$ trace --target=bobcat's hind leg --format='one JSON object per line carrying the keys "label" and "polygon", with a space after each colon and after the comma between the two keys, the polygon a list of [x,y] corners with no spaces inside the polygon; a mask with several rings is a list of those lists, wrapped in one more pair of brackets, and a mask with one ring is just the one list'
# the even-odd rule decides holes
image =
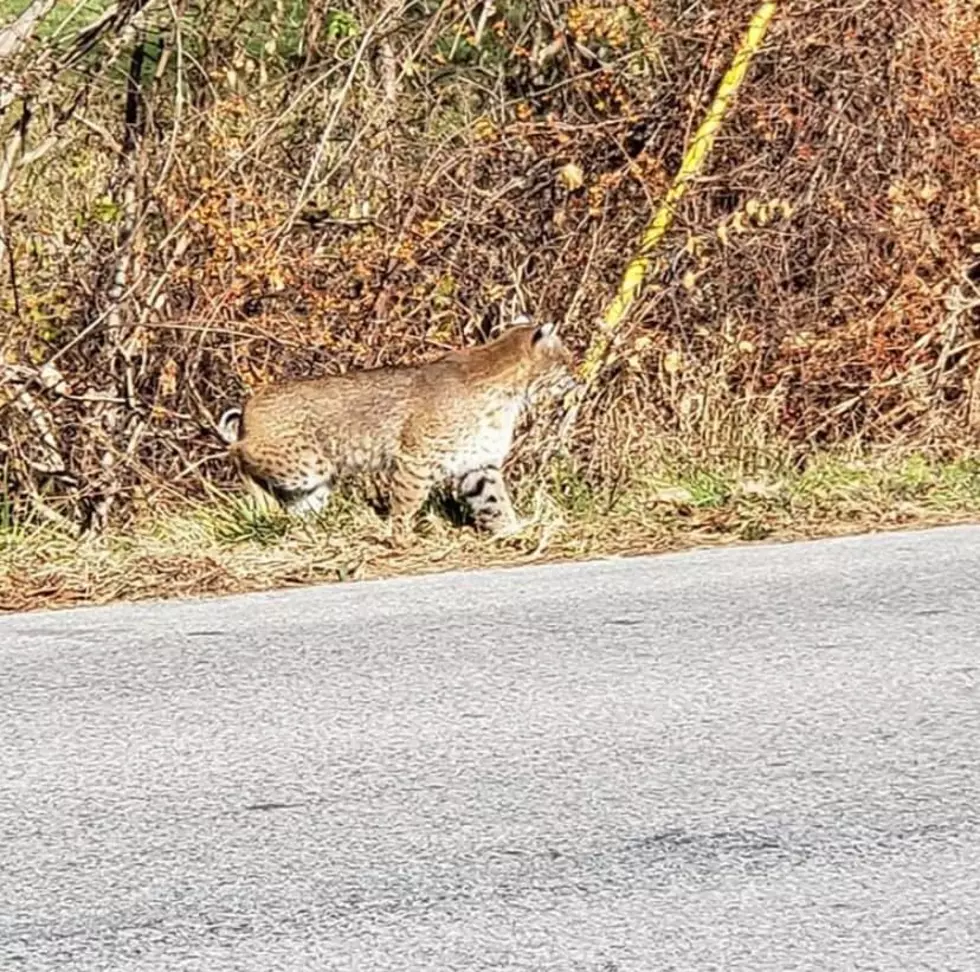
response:
{"label": "bobcat's hind leg", "polygon": [[244,476],[249,492],[258,508],[264,512],[270,512],[273,505],[270,501],[274,500],[276,505],[289,516],[300,518],[317,515],[327,506],[331,492],[330,481],[318,476],[310,476],[299,478],[274,478],[270,476],[261,476],[253,472],[247,472]]}
{"label": "bobcat's hind leg", "polygon": [[248,448],[248,442],[240,440],[231,447],[232,458],[253,499],[262,510],[269,511],[269,499],[273,499],[284,512],[291,516],[302,517],[319,514],[325,507],[331,494],[333,469],[314,454],[294,454],[285,461],[277,454],[269,454],[260,450],[257,454]]}
{"label": "bobcat's hind leg", "polygon": [[517,516],[500,469],[490,465],[467,472],[458,479],[457,494],[465,506],[477,528],[497,536],[506,536],[520,531],[524,525]]}
{"label": "bobcat's hind leg", "polygon": [[307,491],[293,491],[288,494],[288,498],[281,500],[285,509],[290,515],[300,517],[316,516],[324,510],[329,500],[331,492],[329,484],[322,482]]}

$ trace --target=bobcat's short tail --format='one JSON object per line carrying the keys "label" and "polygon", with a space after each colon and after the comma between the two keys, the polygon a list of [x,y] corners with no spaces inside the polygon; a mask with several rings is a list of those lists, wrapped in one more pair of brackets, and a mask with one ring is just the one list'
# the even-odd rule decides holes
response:
{"label": "bobcat's short tail", "polygon": [[218,420],[216,427],[217,432],[220,437],[226,444],[231,445],[238,441],[241,435],[241,429],[242,409],[239,407],[234,407],[226,410]]}

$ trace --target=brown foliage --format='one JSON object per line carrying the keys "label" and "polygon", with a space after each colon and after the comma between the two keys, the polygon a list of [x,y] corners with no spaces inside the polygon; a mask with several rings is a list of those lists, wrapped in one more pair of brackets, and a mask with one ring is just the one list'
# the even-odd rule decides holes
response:
{"label": "brown foliage", "polygon": [[[219,1],[203,7],[125,7],[97,37],[28,49],[0,126],[8,145],[25,136],[0,175],[2,361],[0,445],[9,495],[60,509],[81,523],[103,519],[110,505],[201,490],[204,480],[228,477],[210,426],[220,411],[258,383],[275,377],[419,358],[482,339],[500,306],[563,321],[572,345],[584,346],[727,63],[753,4],[603,3],[516,5],[398,3],[310,4],[297,22],[278,4]],[[574,448],[601,475],[611,475],[625,409],[659,435],[683,435],[711,447],[729,444],[754,422],[756,434],[801,452],[825,441],[936,438],[980,421],[977,270],[980,238],[979,18],[969,2],[800,0],[779,13],[699,183],[685,198],[647,288],[576,432]]]}

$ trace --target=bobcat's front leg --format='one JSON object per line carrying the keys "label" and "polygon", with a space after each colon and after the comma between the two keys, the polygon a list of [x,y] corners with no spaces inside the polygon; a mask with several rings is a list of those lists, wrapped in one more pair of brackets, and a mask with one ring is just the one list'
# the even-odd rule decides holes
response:
{"label": "bobcat's front leg", "polygon": [[496,536],[505,536],[518,532],[523,526],[515,511],[500,469],[490,465],[465,473],[458,481],[458,495],[469,511],[475,526]]}
{"label": "bobcat's front leg", "polygon": [[433,469],[429,463],[410,457],[401,457],[395,463],[391,480],[390,514],[394,539],[400,543],[405,542],[412,531],[414,520],[431,491],[434,480]]}

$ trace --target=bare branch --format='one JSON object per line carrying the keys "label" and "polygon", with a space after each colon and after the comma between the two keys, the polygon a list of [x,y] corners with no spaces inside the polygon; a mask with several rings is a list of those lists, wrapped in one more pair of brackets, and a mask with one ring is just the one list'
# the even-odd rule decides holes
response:
{"label": "bare branch", "polygon": [[0,30],[0,62],[19,53],[30,39],[38,26],[54,7],[57,0],[33,0],[28,6],[12,23]]}

